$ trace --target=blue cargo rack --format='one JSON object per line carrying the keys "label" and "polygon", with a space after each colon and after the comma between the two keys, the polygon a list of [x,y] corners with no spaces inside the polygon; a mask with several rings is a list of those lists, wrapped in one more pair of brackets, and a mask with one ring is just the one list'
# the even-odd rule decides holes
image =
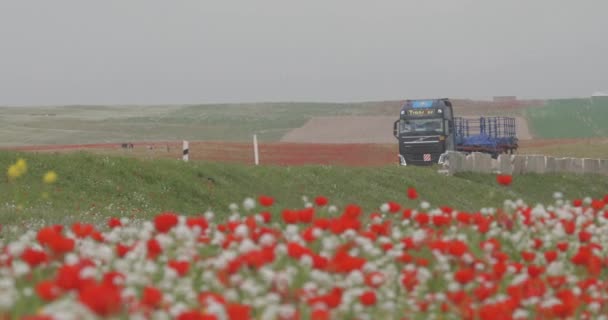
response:
{"label": "blue cargo rack", "polygon": [[501,153],[511,153],[518,148],[518,140],[516,136],[516,122],[515,118],[505,117],[490,117],[470,118],[454,117],[454,123],[456,146],[456,150],[466,152],[480,152],[489,153],[495,156]]}

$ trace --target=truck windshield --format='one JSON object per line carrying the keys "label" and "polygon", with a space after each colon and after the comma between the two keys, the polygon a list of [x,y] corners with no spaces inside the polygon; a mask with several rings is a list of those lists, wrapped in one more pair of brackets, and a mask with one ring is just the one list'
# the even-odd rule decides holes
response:
{"label": "truck windshield", "polygon": [[400,120],[400,133],[433,133],[431,134],[443,133],[443,120],[439,118],[435,119],[416,119]]}

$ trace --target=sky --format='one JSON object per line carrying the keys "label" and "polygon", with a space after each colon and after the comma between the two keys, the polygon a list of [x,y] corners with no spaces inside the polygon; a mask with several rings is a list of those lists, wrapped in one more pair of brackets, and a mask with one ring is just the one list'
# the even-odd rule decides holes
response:
{"label": "sky", "polygon": [[514,95],[525,98],[585,97],[595,92],[608,90],[608,1],[602,0],[423,0],[305,0],[232,0],[102,0],[0,0],[0,105],[127,104],[177,104],[235,102],[310,101],[344,102],[444,97],[455,98],[487,98],[498,95]]}

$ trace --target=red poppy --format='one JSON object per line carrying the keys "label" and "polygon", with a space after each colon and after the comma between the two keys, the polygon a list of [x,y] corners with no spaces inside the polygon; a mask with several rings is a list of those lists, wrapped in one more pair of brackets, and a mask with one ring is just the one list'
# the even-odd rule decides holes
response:
{"label": "red poppy", "polygon": [[158,255],[162,253],[162,247],[161,247],[159,242],[154,238],[153,238],[147,241],[147,257],[150,259],[155,259]]}
{"label": "red poppy", "polygon": [[606,205],[607,204],[603,201],[598,199],[594,199],[591,204],[591,206],[594,210],[598,211],[603,209]]}
{"label": "red poppy", "polygon": [[328,310],[322,309],[316,309],[312,311],[311,315],[311,319],[320,320],[329,320],[330,318],[330,314]]}
{"label": "red poppy", "polygon": [[105,273],[102,280],[102,284],[104,284],[109,286],[113,286],[118,288],[122,288],[124,283],[126,279],[125,275],[120,272],[116,271],[112,271]]}
{"label": "red poppy", "polygon": [[528,275],[532,278],[536,278],[543,274],[544,272],[544,267],[541,266],[531,265],[527,267]]}
{"label": "red poppy", "polygon": [[454,279],[459,283],[464,285],[470,282],[474,279],[475,275],[475,271],[473,269],[467,268],[466,269],[462,269],[455,272],[454,275]]}
{"label": "red poppy", "polygon": [[270,223],[272,219],[272,214],[269,212],[265,211],[260,214],[261,215],[264,222],[265,223]]}
{"label": "red poppy", "polygon": [[410,209],[405,209],[402,214],[402,219],[410,219],[412,215],[412,210]]}
{"label": "red poppy", "polygon": [[265,195],[261,195],[260,197],[259,195],[258,201],[260,204],[261,205],[265,207],[269,207],[273,205],[274,203],[274,198]]}
{"label": "red poppy", "polygon": [[103,284],[92,284],[82,290],[79,295],[79,301],[89,308],[92,311],[99,316],[106,317],[117,314],[121,311],[122,307],[121,292],[119,288]]}
{"label": "red poppy", "polygon": [[92,235],[95,230],[93,225],[89,224],[82,224],[78,222],[77,222],[72,225],[72,230],[77,237],[80,238],[85,238]]}
{"label": "red poppy", "polygon": [[162,301],[163,296],[162,292],[158,289],[154,287],[150,286],[146,286],[143,290],[142,299],[142,303],[147,306],[151,308],[154,308],[159,307]]}
{"label": "red poppy", "polygon": [[45,280],[37,284],[35,290],[39,297],[43,300],[47,302],[53,301],[61,295],[61,288],[54,282],[49,280]]}
{"label": "red poppy", "polygon": [[531,262],[534,261],[535,257],[535,253],[527,251],[522,251],[521,256],[523,260],[527,262]]}
{"label": "red poppy", "polygon": [[197,310],[189,310],[191,311],[186,311],[179,314],[176,319],[179,320],[217,320],[217,318],[215,315],[203,313]]}
{"label": "red poppy", "polygon": [[453,255],[454,256],[460,257],[464,254],[469,250],[467,244],[462,241],[458,240],[454,240],[449,242],[448,250],[449,254]]}
{"label": "red poppy", "polygon": [[187,261],[179,261],[173,260],[168,262],[168,266],[176,271],[179,276],[183,276],[187,274],[189,270],[191,264]]}
{"label": "red poppy", "polygon": [[318,196],[315,198],[315,202],[317,206],[324,206],[328,204],[328,198],[327,198],[323,196]]}
{"label": "red poppy", "polygon": [[178,224],[178,216],[174,213],[170,212],[166,212],[158,215],[154,218],[154,223],[157,231],[163,233],[165,233]]}
{"label": "red poppy", "polygon": [[62,237],[61,231],[60,229],[54,226],[49,226],[51,227],[45,227],[40,229],[37,234],[37,241],[42,245],[48,245],[54,240],[58,237]]}
{"label": "red poppy", "polygon": [[550,263],[556,260],[558,255],[559,254],[555,251],[546,251],[544,254],[545,259],[547,263]]}
{"label": "red poppy", "polygon": [[118,256],[118,257],[123,258],[131,249],[131,247],[130,247],[120,243],[116,244],[116,252]]}
{"label": "red poppy", "polygon": [[56,284],[61,288],[66,290],[79,289],[89,284],[93,280],[87,279],[81,279],[80,273],[85,266],[88,266],[88,264],[77,264],[75,265],[64,265],[59,268],[57,272],[56,279]]}
{"label": "red poppy", "polygon": [[74,249],[75,245],[75,243],[74,239],[68,238],[63,236],[59,236],[53,239],[52,239],[49,245],[52,251],[59,255],[64,254],[70,252]]}
{"label": "red poppy", "polygon": [[314,235],[314,226],[313,228],[312,226],[307,228],[301,233],[301,237],[307,242],[312,242],[316,240],[315,236]]}
{"label": "red poppy", "polygon": [[209,225],[207,220],[203,217],[188,217],[186,221],[186,225],[191,228],[197,227],[197,226],[203,231],[207,229]]}
{"label": "red poppy", "polygon": [[511,175],[501,174],[500,174],[496,176],[496,180],[500,185],[507,186],[511,184],[513,179]]}
{"label": "red poppy", "polygon": [[294,224],[298,222],[299,218],[298,212],[293,210],[286,209],[284,210],[283,210],[281,214],[283,219],[284,223],[289,224]]}
{"label": "red poppy", "polygon": [[416,189],[412,187],[409,187],[407,190],[407,197],[412,200],[414,200],[418,198],[418,194]]}
{"label": "red poppy", "polygon": [[108,220],[108,226],[113,229],[114,228],[121,227],[122,225],[120,219],[113,217]]}
{"label": "red poppy", "polygon": [[371,306],[376,304],[376,294],[372,291],[365,291],[359,298],[359,299],[362,305],[367,306]]}
{"label": "red poppy", "polygon": [[423,226],[427,225],[430,221],[430,218],[428,214],[423,212],[419,213],[414,217],[414,219],[419,225]]}
{"label": "red poppy", "polygon": [[298,218],[299,222],[304,223],[310,223],[313,221],[314,215],[315,213],[314,208],[306,208],[299,211],[298,212]]}
{"label": "red poppy", "polygon": [[32,248],[26,248],[23,252],[21,256],[21,259],[27,263],[31,268],[33,268],[39,265],[48,261],[48,257],[46,253],[44,251],[40,251]]}
{"label": "red poppy", "polygon": [[401,207],[398,203],[391,201],[389,203],[388,201],[389,211],[391,213],[396,213],[400,211]]}
{"label": "red poppy", "polygon": [[228,315],[229,320],[250,320],[251,318],[251,307],[247,305],[234,303],[226,306],[226,310]]}
{"label": "red poppy", "polygon": [[584,230],[579,233],[579,241],[585,243],[585,242],[589,242],[591,240],[592,234]]}

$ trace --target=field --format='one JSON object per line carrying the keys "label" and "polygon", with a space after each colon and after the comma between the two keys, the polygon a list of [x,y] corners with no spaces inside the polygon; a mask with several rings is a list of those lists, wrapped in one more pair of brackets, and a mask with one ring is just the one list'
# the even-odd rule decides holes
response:
{"label": "field", "polygon": [[[153,160],[82,153],[57,154],[0,152],[0,167],[10,167],[6,181],[0,182],[1,253],[0,314],[5,318],[40,319],[65,319],[69,315],[89,319],[116,317],[124,318],[229,319],[426,319],[430,317],[454,319],[495,319],[501,313],[505,319],[552,318],[592,319],[608,311],[603,293],[607,273],[604,229],[607,224],[608,180],[594,175],[523,175],[511,180],[480,174],[439,175],[432,167],[262,166],[168,160]],[[57,179],[44,178],[51,169],[57,173]],[[528,304],[530,298],[541,303]]]}
{"label": "field", "polygon": [[[81,219],[100,221],[115,214],[146,218],[161,211],[172,210],[186,214],[200,213],[210,208],[222,210],[231,202],[264,193],[275,195],[280,206],[291,207],[301,205],[300,196],[314,197],[319,193],[337,200],[336,204],[342,206],[350,202],[358,202],[367,210],[377,209],[383,200],[398,199],[408,186],[416,186],[429,202],[436,204],[450,204],[466,210],[473,210],[502,203],[504,200],[521,198],[531,203],[544,203],[550,201],[555,190],[572,197],[599,196],[608,189],[608,181],[602,177],[566,175],[520,176],[509,190],[495,185],[492,175],[460,174],[455,177],[447,177],[436,173],[434,168],[402,167],[391,165],[372,167],[324,166],[315,165],[299,166],[259,166],[206,162],[185,163],[175,160],[150,160],[82,153],[56,154],[39,154],[0,152],[0,167],[6,168],[20,156],[29,163],[28,173],[21,181],[0,183],[0,202],[5,206],[0,212],[0,225],[36,220],[47,223],[70,222]],[[39,183],[44,171],[54,169],[61,178],[51,189]],[[19,199],[32,201],[29,206],[18,209]],[[52,196],[48,199],[40,198],[45,191]],[[459,190],[459,197],[454,197],[455,190]],[[363,195],[357,190],[367,190]]]}
{"label": "field", "polygon": [[532,108],[527,111],[527,116],[533,129],[533,133],[540,138],[579,138],[608,137],[608,127],[606,124],[608,121],[608,100],[599,101],[594,101],[590,99],[569,99],[565,100],[552,100],[547,102],[546,105],[540,108]]}
{"label": "field", "polygon": [[539,154],[558,157],[598,158],[603,159],[608,158],[608,138],[588,138],[586,139],[537,139],[529,141],[524,141],[520,143],[519,153],[524,154]]}
{"label": "field", "polygon": [[[391,137],[392,121],[401,106],[401,101],[381,102],[350,103],[277,103],[202,105],[124,106],[4,107],[0,107],[0,146],[42,145],[49,144],[89,144],[93,143],[190,140],[197,141],[225,141],[248,142],[255,132],[262,141],[274,142],[282,140],[296,142],[318,142],[318,138],[309,137],[311,130],[305,127],[301,133],[289,133],[304,126],[311,120],[332,117],[336,120],[327,131],[331,142],[359,142],[388,143]],[[455,102],[456,113],[461,116],[492,115],[508,115],[521,117],[526,109],[542,102],[528,102],[513,106],[494,104],[490,102],[481,103],[464,100]],[[345,130],[340,127],[353,121],[359,124],[356,128],[357,139],[344,140]],[[362,132],[367,132],[370,137],[359,137]],[[378,117],[368,121],[363,121],[369,116]],[[312,124],[313,129],[319,127]]]}
{"label": "field", "polygon": [[368,114],[374,110],[376,103],[347,104],[278,103],[274,104],[241,104],[178,106],[80,106],[58,107],[0,107],[0,146],[55,144],[75,144],[137,141],[198,140],[249,141],[253,133],[257,133],[260,138],[267,141],[277,141],[287,132],[302,125],[314,116]]}
{"label": "field", "polygon": [[[128,107],[0,108],[1,139],[0,166],[7,173],[0,183],[0,319],[178,319],[182,320],[419,319],[597,319],[608,312],[608,248],[608,178],[592,175],[555,174],[510,176],[468,173],[444,176],[434,167],[399,167],[389,125],[396,102],[351,104],[283,104]],[[530,117],[532,135],[522,140],[520,152],[560,156],[607,157],[608,141],[598,119],[588,121],[590,138],[538,139],[560,105],[535,101],[509,105],[460,101],[455,109],[462,116],[485,114]],[[253,166],[252,133],[259,134],[261,166]],[[190,163],[181,161],[181,139],[190,139]],[[134,142],[134,149],[120,147],[124,142]],[[578,123],[581,112],[568,113]]]}

